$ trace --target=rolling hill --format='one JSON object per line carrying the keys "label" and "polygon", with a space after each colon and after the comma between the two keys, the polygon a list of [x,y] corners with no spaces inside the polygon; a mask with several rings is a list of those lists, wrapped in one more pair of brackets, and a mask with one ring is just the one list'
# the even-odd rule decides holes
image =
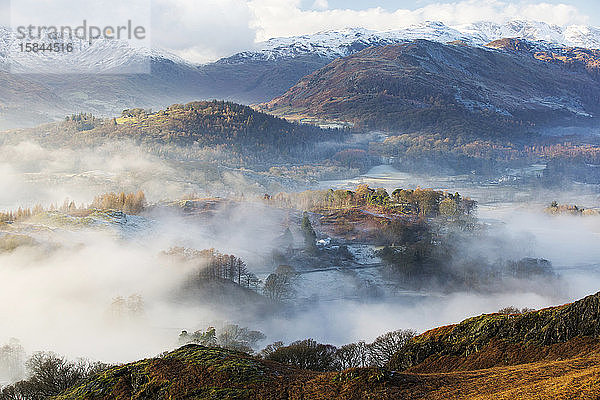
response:
{"label": "rolling hill", "polygon": [[318,144],[327,141],[341,141],[345,136],[346,132],[335,130],[324,130],[314,126],[297,124],[255,110],[247,106],[229,102],[216,101],[199,101],[186,104],[174,104],[162,110],[155,112],[139,108],[124,110],[117,118],[98,118],[90,114],[74,114],[59,122],[41,125],[37,127],[10,131],[0,136],[0,143],[18,143],[24,140],[33,140],[44,146],[55,148],[79,148],[87,146],[97,146],[105,143],[126,140],[157,149],[166,146],[172,146],[191,151],[210,147],[216,152],[229,151],[240,159],[249,160],[268,160],[272,163],[278,160],[302,159],[307,160],[314,156],[319,157],[334,150],[330,148],[318,149]]}
{"label": "rolling hill", "polygon": [[298,369],[228,350],[189,345],[159,357],[112,368],[68,390],[56,399],[155,399],[178,398],[209,399],[426,399],[499,399],[530,398],[545,399],[598,398],[600,389],[596,383],[600,368],[600,346],[598,326],[600,293],[568,305],[517,315],[485,315],[467,320],[457,325],[435,329],[416,337],[398,352],[388,369],[374,368],[351,369],[341,372],[320,373]]}

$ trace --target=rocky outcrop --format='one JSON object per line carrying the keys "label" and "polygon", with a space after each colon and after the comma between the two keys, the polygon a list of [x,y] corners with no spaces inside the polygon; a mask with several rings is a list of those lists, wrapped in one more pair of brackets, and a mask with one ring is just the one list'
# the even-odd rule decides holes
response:
{"label": "rocky outcrop", "polygon": [[[546,353],[548,347],[566,343],[576,339],[600,337],[600,293],[570,304],[517,315],[487,314],[468,319],[459,324],[435,329],[416,337],[394,356],[389,367],[400,371],[413,368],[424,362],[432,363],[433,359],[453,359],[452,363],[456,364],[458,358],[476,357],[479,352],[491,352],[492,347],[497,351],[499,347],[512,348],[512,351],[525,351],[529,353],[536,353],[540,356]],[[524,362],[535,361],[535,354],[532,357],[522,358],[514,362]],[[587,341],[581,350],[586,350],[597,343]],[[554,355],[560,357],[560,351]],[[573,345],[564,348],[572,349]]]}

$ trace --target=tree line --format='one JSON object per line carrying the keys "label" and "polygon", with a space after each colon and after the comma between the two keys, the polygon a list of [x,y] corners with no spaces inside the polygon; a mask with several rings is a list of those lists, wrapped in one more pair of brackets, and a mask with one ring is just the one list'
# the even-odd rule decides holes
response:
{"label": "tree line", "polygon": [[338,189],[304,191],[299,193],[279,193],[273,196],[265,195],[264,199],[266,203],[285,208],[295,208],[311,211],[327,211],[359,207],[375,207],[384,212],[397,213],[419,217],[428,217],[469,215],[476,209],[476,202],[468,198],[464,198],[458,193],[451,193],[429,189],[417,188],[413,190],[396,188],[390,195],[385,188],[374,189],[365,184],[360,184],[354,191]]}
{"label": "tree line", "polygon": [[254,274],[247,269],[247,265],[242,259],[235,256],[221,253],[214,249],[199,250],[180,247],[174,247],[166,251],[161,254],[172,260],[189,264],[194,270],[194,277],[200,279],[221,279],[230,281],[249,289],[258,290],[260,286],[261,282]]}
{"label": "tree line", "polygon": [[513,141],[506,138],[484,138],[461,134],[454,136],[432,133],[414,133],[391,136],[380,142],[371,143],[369,149],[372,154],[381,157],[402,170],[436,173],[452,173],[467,174],[473,171],[481,175],[496,175],[501,169],[519,167],[536,163],[562,162],[567,163],[583,163],[600,165],[600,146],[596,143],[589,143],[573,138],[568,139],[533,135],[523,139]]}
{"label": "tree line", "polygon": [[339,348],[333,345],[319,343],[313,339],[307,339],[294,342],[286,346],[281,342],[276,342],[267,346],[260,352],[260,356],[264,359],[292,365],[299,368],[317,371],[340,371],[352,368],[377,367],[385,367],[395,353],[401,350],[403,346],[416,336],[416,332],[412,330],[397,330],[378,336],[371,344],[363,341],[344,345]]}
{"label": "tree line", "polygon": [[123,192],[117,193],[108,193],[96,196],[90,205],[78,205],[73,201],[66,199],[63,204],[59,206],[53,204],[48,207],[38,204],[32,207],[26,208],[20,207],[16,210],[11,210],[0,212],[0,221],[5,223],[22,221],[43,213],[56,211],[79,216],[87,216],[96,209],[105,210],[114,210],[123,212],[129,214],[139,214],[146,208],[147,204],[146,198],[143,190],[136,193],[127,193]]}

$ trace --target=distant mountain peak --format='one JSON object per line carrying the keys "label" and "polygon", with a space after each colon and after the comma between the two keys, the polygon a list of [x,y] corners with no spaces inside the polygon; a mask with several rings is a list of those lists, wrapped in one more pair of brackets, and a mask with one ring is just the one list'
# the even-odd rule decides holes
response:
{"label": "distant mountain peak", "polygon": [[483,46],[491,42],[506,38],[516,38],[549,46],[568,47],[600,48],[600,27],[574,25],[563,27],[536,21],[520,20],[513,20],[501,24],[487,21],[451,26],[439,21],[427,21],[396,30],[378,31],[355,27],[350,27],[339,30],[327,30],[313,34],[290,37],[274,38],[258,44],[258,50],[241,53],[237,57],[271,60],[281,58],[292,58],[302,55],[311,54],[330,59],[347,56],[373,45],[399,44],[413,40],[422,39],[443,43],[460,42],[473,46]]}
{"label": "distant mountain peak", "polygon": [[193,64],[178,57],[166,51],[153,48],[131,46],[128,42],[119,40],[97,39],[91,43],[77,38],[61,39],[50,39],[42,33],[42,37],[37,44],[61,43],[66,45],[71,43],[73,51],[49,52],[45,51],[33,52],[23,52],[19,47],[21,42],[10,27],[0,26],[0,63],[10,66],[13,72],[50,74],[57,73],[96,73],[108,74],[115,73],[135,73],[150,69],[150,61],[155,60],[169,60],[175,63],[191,67]]}

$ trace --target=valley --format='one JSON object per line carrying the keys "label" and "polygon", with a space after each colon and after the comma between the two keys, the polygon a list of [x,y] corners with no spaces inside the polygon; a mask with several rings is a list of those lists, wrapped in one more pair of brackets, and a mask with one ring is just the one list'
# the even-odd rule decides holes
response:
{"label": "valley", "polygon": [[[216,34],[193,35],[191,48],[170,50],[190,57],[199,39],[228,48],[202,64],[183,58],[166,49],[134,47],[104,39],[81,44],[75,57],[10,58],[14,32],[0,28],[0,400],[83,399],[435,399],[598,398],[600,267],[600,29],[593,26],[511,19],[503,22],[424,22],[380,30],[355,27],[257,40],[267,31],[248,25],[255,37],[243,48],[223,44]],[[146,74],[126,70],[139,63],[150,67]],[[333,16],[317,9],[299,13]],[[39,67],[40,74],[21,73]]]}

